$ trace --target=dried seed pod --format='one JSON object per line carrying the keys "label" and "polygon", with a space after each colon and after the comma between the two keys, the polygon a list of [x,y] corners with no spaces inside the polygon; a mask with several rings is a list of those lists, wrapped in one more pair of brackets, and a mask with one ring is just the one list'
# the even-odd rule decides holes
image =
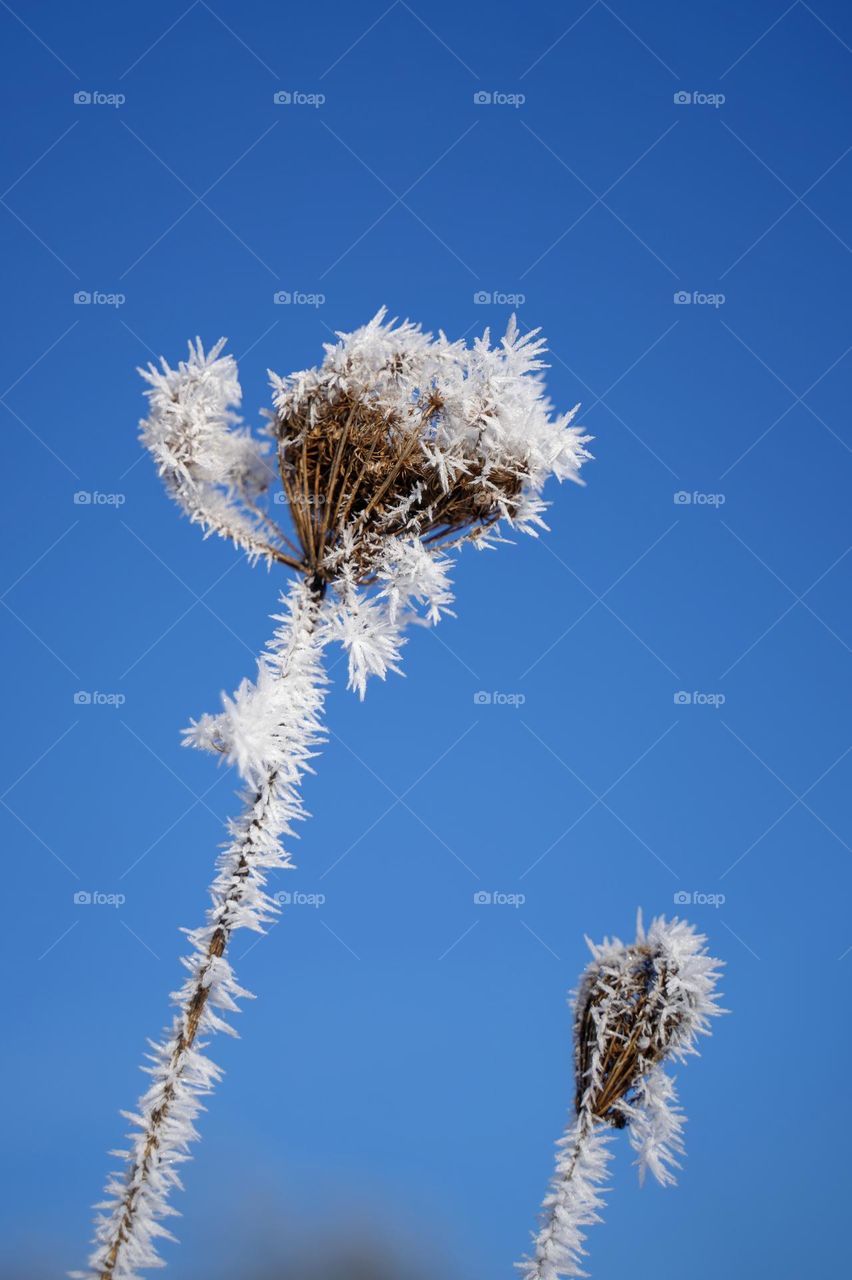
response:
{"label": "dried seed pod", "polygon": [[527,1280],[557,1280],[561,1277],[585,1275],[579,1263],[584,1253],[585,1228],[600,1220],[609,1153],[610,1130],[628,1128],[642,1178],[648,1170],[663,1184],[670,1184],[682,1150],[683,1114],[677,1103],[673,1082],[661,1067],[669,1057],[679,1061],[696,1052],[697,1037],[709,1033],[709,1019],[721,1013],[716,988],[721,964],[706,953],[706,938],[685,922],[658,917],[645,933],[640,914],[635,943],[605,940],[600,946],[589,943],[593,958],[583,976],[574,1000],[574,1028],[576,1087],[572,1120],[558,1146],[556,1172],[544,1204],[544,1218],[533,1256],[518,1265]]}
{"label": "dried seed pod", "polygon": [[623,948],[616,963],[593,963],[586,971],[576,1002],[574,1027],[576,1082],[575,1105],[578,1115],[583,1109],[616,1128],[624,1128],[628,1114],[620,1102],[629,1102],[639,1079],[666,1055],[678,1034],[678,1029],[690,1010],[678,1008],[678,997],[671,1003],[666,1001],[675,973],[672,960],[662,946],[639,942]]}

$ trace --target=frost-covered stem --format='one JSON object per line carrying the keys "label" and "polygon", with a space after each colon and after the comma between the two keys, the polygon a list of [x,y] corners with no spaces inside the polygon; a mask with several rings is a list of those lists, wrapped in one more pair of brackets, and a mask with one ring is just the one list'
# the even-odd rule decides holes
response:
{"label": "frost-covered stem", "polygon": [[605,1179],[609,1158],[607,1126],[598,1121],[587,1109],[579,1117],[572,1120],[557,1146],[556,1167],[550,1191],[544,1203],[545,1210],[540,1231],[535,1238],[534,1255],[517,1265],[525,1280],[557,1280],[561,1277],[580,1277],[586,1274],[579,1264],[584,1252],[585,1228],[601,1221],[599,1210],[604,1206],[601,1188]]}
{"label": "frost-covered stem", "polygon": [[260,932],[278,913],[277,903],[264,892],[267,869],[291,865],[278,839],[291,831],[291,821],[305,816],[297,789],[320,733],[319,718],[327,682],[321,664],[323,641],[315,635],[323,594],[314,584],[298,583],[292,588],[288,612],[262,660],[282,710],[275,759],[266,764],[256,759],[241,771],[250,780],[242,815],[229,823],[229,840],[218,862],[219,872],[210,889],[212,901],[205,926],[188,934],[193,949],[183,962],[190,975],[174,998],[179,1010],[165,1041],[153,1046],[152,1085],[140,1101],[138,1115],[128,1115],[136,1127],[130,1151],[113,1153],[126,1158],[126,1173],[111,1178],[96,1231],[97,1246],[85,1275],[92,1280],[132,1280],[138,1269],[162,1265],[153,1246],[157,1237],[172,1238],[160,1220],[177,1212],[168,1203],[169,1193],[181,1185],[177,1167],[188,1158],[189,1143],[198,1136],[192,1123],[202,1108],[200,1100],[220,1078],[220,1069],[201,1055],[200,1033],[232,1030],[216,1010],[236,1012],[238,999],[250,995],[237,984],[225,955],[234,930],[248,927]]}
{"label": "frost-covered stem", "polygon": [[254,836],[260,834],[268,820],[275,778],[273,773],[263,790],[257,792],[250,806],[253,816],[233,874],[233,887],[221,904],[222,919],[213,932],[205,954],[194,975],[191,992],[178,1023],[179,1028],[169,1062],[168,1072],[174,1081],[164,1087],[162,1103],[148,1116],[144,1146],[135,1159],[129,1172],[127,1189],[120,1217],[101,1269],[102,1280],[107,1280],[115,1274],[120,1250],[132,1235],[139,1201],[158,1147],[162,1130],[168,1120],[179,1082],[189,1064],[189,1053],[196,1041],[202,1017],[210,997],[212,968],[224,955],[233,930],[227,920],[239,905],[245,880],[249,872]]}

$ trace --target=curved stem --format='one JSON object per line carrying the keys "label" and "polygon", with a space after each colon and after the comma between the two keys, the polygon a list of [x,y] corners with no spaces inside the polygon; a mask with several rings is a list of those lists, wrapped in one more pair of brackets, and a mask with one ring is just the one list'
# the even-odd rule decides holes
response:
{"label": "curved stem", "polygon": [[544,1202],[544,1215],[541,1228],[534,1240],[535,1248],[533,1256],[518,1264],[525,1280],[557,1280],[561,1277],[579,1277],[585,1275],[580,1262],[584,1254],[585,1228],[599,1221],[604,1202],[601,1190],[606,1174],[609,1157],[607,1127],[585,1111],[571,1122],[557,1145],[556,1167],[549,1194]]}
{"label": "curved stem", "polygon": [[[149,1115],[143,1149],[128,1172],[128,1185],[119,1220],[100,1270],[101,1280],[108,1280],[115,1275],[120,1251],[132,1236],[141,1192],[150,1173],[160,1142],[160,1137],[176,1095],[179,1081],[187,1065],[189,1052],[195,1044],[202,1018],[210,997],[210,973],[215,961],[224,957],[233,927],[221,922],[213,932],[202,963],[196,971],[192,991],[185,1007],[169,1062],[169,1074],[173,1079],[164,1089],[162,1101]],[[271,773],[266,788],[256,793],[250,806],[254,812],[245,844],[239,855],[235,869],[233,887],[222,903],[222,913],[225,918],[239,905],[245,880],[249,872],[253,837],[260,834],[267,821],[276,775]]]}
{"label": "curved stem", "polygon": [[234,931],[245,927],[261,932],[278,915],[277,903],[264,892],[268,869],[292,865],[278,841],[292,821],[305,816],[297,788],[321,731],[319,721],[326,681],[322,668],[322,642],[314,634],[323,599],[314,584],[303,582],[292,587],[288,612],[263,659],[276,678],[276,700],[281,697],[281,716],[274,757],[243,769],[250,782],[241,816],[229,823],[230,840],[218,862],[218,873],[210,889],[212,901],[204,927],[188,934],[193,949],[184,961],[190,976],[173,998],[179,1008],[167,1038],[153,1047],[152,1085],[140,1101],[138,1114],[130,1117],[136,1127],[130,1151],[119,1153],[127,1159],[124,1173],[110,1180],[88,1273],[75,1273],[93,1280],[132,1280],[140,1268],[161,1265],[153,1244],[158,1237],[171,1238],[161,1221],[175,1212],[169,1204],[170,1193],[181,1185],[177,1170],[188,1157],[188,1146],[197,1135],[192,1123],[201,1109],[200,1099],[219,1080],[219,1069],[200,1054],[202,1033],[232,1030],[220,1013],[237,1011],[237,1000],[248,995],[236,982],[225,954]]}

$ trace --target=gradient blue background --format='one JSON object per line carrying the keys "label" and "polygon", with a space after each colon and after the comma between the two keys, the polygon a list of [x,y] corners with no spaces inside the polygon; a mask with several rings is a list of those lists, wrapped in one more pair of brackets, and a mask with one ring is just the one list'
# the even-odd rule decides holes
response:
{"label": "gradient blue background", "polygon": [[[508,305],[475,303],[476,292],[524,295],[518,316],[552,340],[552,395],[564,407],[579,401],[596,440],[586,488],[555,491],[550,538],[461,559],[457,619],[409,639],[404,672],[356,703],[337,664],[327,716],[333,735],[305,792],[312,812],[285,888],[326,895],[322,908],[296,907],[235,967],[260,998],[241,1015],[242,1040],[214,1045],[228,1073],[204,1122],[168,1267],[175,1278],[252,1276],[254,1263],[332,1236],[371,1240],[398,1252],[394,1273],[494,1280],[524,1251],[572,1091],[567,990],[586,961],[582,934],[631,933],[635,910],[672,912],[677,892],[725,897],[684,907],[726,962],[727,1017],[700,1059],[678,1074],[689,1119],[687,1164],[677,1190],[638,1189],[622,1142],[606,1224],[592,1235],[594,1276],[791,1277],[840,1271],[848,1257],[848,993],[852,961],[850,779],[850,258],[852,14],[844,3],[482,3],[272,4],[57,3],[0,5],[3,45],[4,449],[2,830],[5,870],[4,1265],[15,1277],[56,1275],[85,1258],[90,1209],[142,1081],[137,1064],[178,980],[179,926],[197,923],[235,780],[179,746],[179,729],[252,670],[281,581],[180,521],[136,441],[142,391],[133,367],[160,353],[177,360],[189,335],[227,336],[240,361],[248,420],[267,402],[266,375],[315,363],[332,330],[359,325],[382,304],[455,336],[506,323]],[[476,891],[525,894],[523,907],[475,906]],[[124,894],[121,908],[74,905],[79,890]],[[74,305],[77,290],[125,294],[124,305]],[[324,294],[323,306],[274,304],[276,290]],[[326,95],[323,106],[273,104],[279,90]],[[524,695],[522,707],[475,704],[477,690]],[[78,91],[124,94],[122,106],[74,105]],[[122,695],[123,706],[74,704],[78,690]],[[480,91],[526,95],[522,106],[475,104]],[[725,696],[724,705],[676,704],[677,690]],[[724,295],[724,303],[675,305],[676,291]],[[679,91],[726,95],[723,105],[674,102]],[[123,504],[74,504],[76,492],[123,495]],[[725,501],[676,503],[679,490]]]}

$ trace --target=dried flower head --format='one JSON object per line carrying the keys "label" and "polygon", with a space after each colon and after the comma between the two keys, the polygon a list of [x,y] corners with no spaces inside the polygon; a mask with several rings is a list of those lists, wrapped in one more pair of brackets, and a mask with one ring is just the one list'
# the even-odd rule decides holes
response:
{"label": "dried flower head", "polygon": [[[549,477],[579,481],[590,437],[571,424],[576,413],[554,414],[542,378],[544,342],[535,330],[521,336],[513,316],[503,338],[493,347],[488,330],[470,346],[423,332],[418,325],[388,319],[383,308],[368,324],[326,345],[322,365],[283,378],[271,373],[274,409],[267,423],[277,458],[277,479],[268,440],[258,440],[242,425],[236,364],[219,343],[206,355],[199,340],[178,368],[145,369],[150,409],[141,433],[172,495],[195,523],[232,541],[255,559],[278,562],[301,572],[320,595],[331,587],[336,600],[324,621],[329,638],[342,642],[349,659],[350,686],[363,696],[368,676],[397,669],[403,628],[414,613],[434,625],[453,601],[446,550],[467,540],[489,546],[501,522],[533,536],[544,526],[542,488]],[[292,539],[263,504],[279,481],[292,524]],[[208,719],[188,740],[233,754],[219,732],[225,723],[213,727]]]}
{"label": "dried flower head", "polygon": [[518,1265],[527,1280],[557,1280],[564,1276],[583,1276],[580,1260],[584,1253],[585,1228],[600,1220],[609,1155],[608,1142],[612,1129],[628,1128],[642,1181],[648,1170],[663,1185],[672,1184],[683,1146],[684,1115],[678,1104],[673,1081],[662,1067],[667,1058],[680,1061],[697,1052],[697,1038],[710,1032],[710,1018],[721,1013],[716,988],[721,964],[706,953],[706,938],[685,921],[656,917],[646,933],[639,916],[636,941],[627,945],[616,939],[589,945],[594,957],[584,974],[574,1000],[576,1092],[572,1120],[557,1149],[556,1172],[544,1205],[544,1218],[533,1256]]}
{"label": "dried flower head", "polygon": [[341,558],[355,561],[357,581],[368,581],[381,557],[386,537],[420,538],[431,544],[479,537],[503,519],[528,532],[541,522],[541,490],[548,475],[577,480],[580,466],[589,456],[584,446],[588,438],[570,425],[574,412],[554,418],[540,375],[545,345],[535,331],[521,336],[513,316],[502,342],[492,348],[488,332],[470,348],[441,334],[436,338],[410,323],[385,322],[384,309],[367,325],[327,346],[321,367],[273,381],[276,412],[272,422],[282,478],[305,561],[313,573],[334,578]]}

